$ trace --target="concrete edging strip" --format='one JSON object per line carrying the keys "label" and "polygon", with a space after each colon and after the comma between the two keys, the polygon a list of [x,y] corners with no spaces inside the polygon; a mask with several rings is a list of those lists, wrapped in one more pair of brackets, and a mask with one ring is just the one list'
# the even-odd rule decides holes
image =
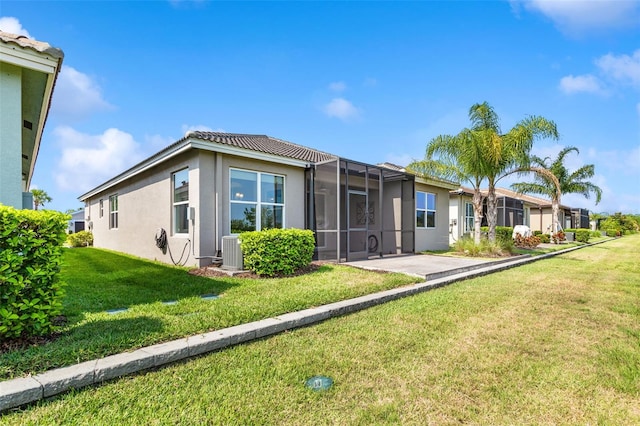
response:
{"label": "concrete edging strip", "polygon": [[61,368],[50,370],[34,376],[18,378],[0,382],[0,412],[59,394],[72,389],[78,389],[130,374],[169,364],[181,360],[215,351],[249,341],[277,334],[284,331],[302,327],[385,303],[467,279],[498,272],[512,267],[530,263],[609,241],[609,240],[577,246],[537,256],[521,257],[512,261],[503,260],[487,264],[482,268],[478,268],[423,282],[302,310],[206,333],[195,335],[126,352]]}

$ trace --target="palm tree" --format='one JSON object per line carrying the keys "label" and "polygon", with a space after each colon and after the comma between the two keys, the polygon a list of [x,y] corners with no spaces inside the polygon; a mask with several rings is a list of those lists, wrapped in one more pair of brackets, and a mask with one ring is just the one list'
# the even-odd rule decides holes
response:
{"label": "palm tree", "polygon": [[489,228],[489,241],[495,241],[495,231],[497,223],[497,201],[495,189],[499,180],[514,173],[529,169],[531,165],[530,154],[534,141],[539,138],[549,138],[558,139],[557,127],[554,122],[539,116],[531,116],[519,121],[508,133],[502,134],[499,123],[499,118],[488,102],[472,105],[468,115],[472,123],[471,132],[481,141],[479,145],[483,147],[482,154],[483,167],[488,184],[487,199],[487,220]]}
{"label": "palm tree", "polygon": [[472,203],[474,210],[474,240],[477,245],[480,241],[480,229],[482,214],[483,195],[480,190],[480,186],[484,177],[482,157],[482,147],[478,145],[478,139],[474,137],[470,130],[465,129],[455,136],[447,135],[441,135],[434,138],[427,144],[425,159],[413,162],[407,166],[408,170],[423,176],[432,175],[462,183],[466,181],[473,189]]}
{"label": "palm tree", "polygon": [[37,210],[39,206],[44,206],[44,204],[52,201],[52,199],[44,190],[38,189],[32,189],[31,192],[33,196],[34,209]]}
{"label": "palm tree", "polygon": [[407,168],[420,173],[428,173],[447,178],[456,178],[461,182],[470,182],[474,190],[473,200],[474,212],[474,240],[479,243],[483,196],[480,191],[480,183],[486,179],[488,184],[487,203],[487,220],[489,227],[489,239],[495,242],[495,230],[497,222],[497,206],[495,188],[499,180],[508,175],[530,168],[530,151],[535,140],[540,137],[559,138],[555,123],[542,117],[529,117],[519,122],[506,134],[501,133],[498,116],[488,102],[474,104],[469,111],[469,116],[472,126],[464,129],[458,134],[454,136],[445,135],[436,137],[427,144],[425,160],[411,163]]}
{"label": "palm tree", "polygon": [[565,158],[570,152],[574,151],[579,154],[578,148],[570,146],[565,148],[560,151],[556,159],[552,163],[550,158],[543,159],[536,156],[532,157],[532,166],[547,171],[556,178],[558,189],[548,175],[542,174],[538,171],[534,170],[534,182],[530,183],[516,183],[510,186],[514,190],[521,193],[528,193],[541,195],[549,197],[552,202],[552,215],[553,219],[551,232],[554,233],[558,232],[558,216],[561,199],[562,194],[576,193],[581,194],[588,199],[592,192],[596,197],[596,205],[601,201],[602,190],[594,184],[586,180],[593,177],[595,173],[595,168],[593,164],[583,166],[571,173],[567,169],[563,163]]}

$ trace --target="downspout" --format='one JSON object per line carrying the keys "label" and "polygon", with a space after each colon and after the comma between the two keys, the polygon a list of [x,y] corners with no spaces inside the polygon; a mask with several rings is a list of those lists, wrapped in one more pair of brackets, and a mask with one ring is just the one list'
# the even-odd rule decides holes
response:
{"label": "downspout", "polygon": [[220,210],[220,201],[222,197],[222,185],[223,181],[222,166],[222,157],[219,153],[215,153],[215,159],[216,163],[214,188],[215,194],[214,218],[215,228],[215,251],[216,255],[220,255],[221,253],[220,245],[222,230]]}
{"label": "downspout", "polygon": [[379,169],[380,178],[379,199],[379,220],[380,228],[379,257],[381,258],[383,257],[384,239],[384,210],[383,205],[384,195],[383,190],[384,192],[384,171],[381,169]]}
{"label": "downspout", "polygon": [[336,217],[337,229],[336,242],[337,244],[336,249],[337,257],[336,262],[340,264],[341,254],[341,218],[340,190],[340,166],[341,160],[337,158],[336,163]]}

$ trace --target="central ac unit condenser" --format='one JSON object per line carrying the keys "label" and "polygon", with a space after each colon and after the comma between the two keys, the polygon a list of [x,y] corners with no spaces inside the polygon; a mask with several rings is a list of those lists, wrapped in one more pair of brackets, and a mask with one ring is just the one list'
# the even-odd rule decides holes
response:
{"label": "central ac unit condenser", "polygon": [[222,236],[222,255],[223,261],[222,268],[229,270],[243,270],[243,257],[240,245],[240,242],[237,236]]}

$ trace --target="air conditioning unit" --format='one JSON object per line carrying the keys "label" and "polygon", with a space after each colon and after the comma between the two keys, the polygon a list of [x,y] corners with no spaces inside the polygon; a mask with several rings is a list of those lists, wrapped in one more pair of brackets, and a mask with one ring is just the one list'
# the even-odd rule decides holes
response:
{"label": "air conditioning unit", "polygon": [[243,270],[243,257],[241,249],[240,242],[237,236],[222,236],[222,255],[223,261],[222,268],[228,270]]}

